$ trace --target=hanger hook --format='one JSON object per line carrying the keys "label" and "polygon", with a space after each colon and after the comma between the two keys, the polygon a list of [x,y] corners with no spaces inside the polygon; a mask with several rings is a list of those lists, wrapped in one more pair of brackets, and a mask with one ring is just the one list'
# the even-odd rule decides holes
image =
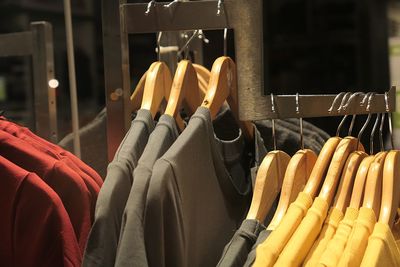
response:
{"label": "hanger hook", "polygon": [[390,111],[388,98],[389,96],[388,92],[385,92],[384,96],[385,100],[386,112],[388,115],[389,132],[390,136],[391,145],[392,151],[394,148],[393,129],[392,126],[392,115]]}
{"label": "hanger hook", "polygon": [[[180,55],[189,48],[190,43],[192,42],[195,37],[199,34],[199,30],[195,30],[192,35],[186,42],[178,52],[178,55]],[[188,54],[187,52],[184,58],[186,59],[188,58]]]}
{"label": "hanger hook", "polygon": [[147,8],[145,12],[145,15],[149,15],[153,6],[155,6],[155,0],[151,0],[147,5]]}
{"label": "hanger hook", "polygon": [[330,114],[333,110],[338,100],[346,93],[342,92],[338,94],[337,94],[333,101],[331,106],[328,110],[328,111]]}
{"label": "hanger hook", "polygon": [[[340,115],[340,113],[347,100],[347,96],[348,98],[351,94],[352,93],[348,92],[346,93],[345,93],[340,104],[339,108],[337,110]],[[345,115],[339,124],[336,133],[337,138],[340,134],[341,129],[348,116],[349,115]]]}
{"label": "hanger hook", "polygon": [[381,121],[379,131],[380,148],[381,153],[383,150],[384,152],[385,146],[384,148],[383,133],[383,129],[385,118],[385,113],[381,113]]}
{"label": "hanger hook", "polygon": [[[371,118],[371,113],[369,113],[367,118],[359,133],[357,137],[357,147],[358,147],[363,134]],[[374,92],[369,92],[371,93],[367,93],[362,102],[362,107],[364,105],[366,100],[368,99],[368,102],[366,107],[366,111],[369,112],[370,110],[370,103],[375,94]]]}
{"label": "hanger hook", "polygon": [[170,8],[177,3],[183,1],[181,0],[173,0],[173,1],[167,4],[164,4],[163,7],[166,8]]}
{"label": "hanger hook", "polygon": [[158,61],[161,61],[161,42],[162,32],[158,32],[157,35],[157,57]]}
{"label": "hanger hook", "polygon": [[217,16],[220,16],[221,15],[221,11],[224,4],[224,0],[218,0],[217,7]]}
{"label": "hanger hook", "polygon": [[[277,150],[276,136],[275,133],[275,119],[272,118],[271,120],[272,122],[272,134],[273,138],[274,150]],[[274,114],[275,112],[275,106],[273,93],[271,93],[271,109]]]}
{"label": "hanger hook", "polygon": [[[301,149],[304,149],[304,143],[303,126],[303,118],[301,117],[299,118],[300,126],[300,141]],[[300,110],[299,97],[299,93],[296,93],[296,113],[299,114],[300,114]]]}
{"label": "hanger hook", "polygon": [[[346,110],[347,108],[351,103],[355,97],[361,95],[366,95],[362,92],[356,92],[352,94],[347,102],[343,107],[343,110]],[[355,121],[356,117],[356,114],[353,114],[352,117],[352,119],[349,127],[348,136],[351,136]]]}
{"label": "hanger hook", "polygon": [[370,154],[373,155],[374,151],[374,139],[377,128],[379,123],[380,117],[381,114],[379,113],[376,114],[376,119],[371,132],[370,139]]}

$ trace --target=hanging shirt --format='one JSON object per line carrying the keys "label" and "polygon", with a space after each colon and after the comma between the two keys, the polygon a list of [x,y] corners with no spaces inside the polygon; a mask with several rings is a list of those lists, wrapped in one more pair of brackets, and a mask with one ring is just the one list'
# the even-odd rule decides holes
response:
{"label": "hanging shirt", "polygon": [[256,248],[256,258],[253,266],[257,267],[272,266],[274,265],[280,254],[295,231],[299,225],[306,214],[312,203],[312,198],[307,194],[303,192],[300,192],[296,200],[289,207],[281,222],[277,227],[268,237],[265,241]]}
{"label": "hanging shirt", "polygon": [[[53,149],[49,146],[40,141],[39,137],[35,138],[35,135],[28,129],[24,127],[19,126],[11,122],[5,120],[0,117],[0,129],[21,139],[25,141],[38,150],[50,156],[55,159],[63,162],[81,177],[85,183],[91,195],[91,212],[92,220],[94,217],[94,211],[97,198],[100,188],[95,178],[91,177],[76,165],[69,157],[62,155]],[[102,181],[99,182],[102,183]]]}
{"label": "hanging shirt", "polygon": [[334,207],[331,209],[317,240],[315,241],[306,258],[304,261],[303,266],[309,267],[316,266],[322,254],[325,250],[329,241],[333,238],[339,224],[343,217],[343,212],[338,209]]}
{"label": "hanging shirt", "polygon": [[0,116],[0,129],[5,131],[18,137],[25,137],[23,136],[29,137],[30,140],[34,140],[42,145],[42,146],[48,149],[42,152],[48,153],[52,158],[54,154],[58,157],[67,158],[71,161],[82,171],[96,182],[99,187],[102,187],[103,181],[99,174],[81,160],[71,153],[52,143],[38,136],[31,132],[28,128],[20,126],[7,120],[5,117]]}
{"label": "hanging shirt", "polygon": [[318,236],[321,230],[322,226],[327,214],[328,208],[328,203],[320,197],[316,197],[312,206],[308,211],[307,214],[302,221],[279,256],[275,266],[299,266],[304,260]]}
{"label": "hanging shirt", "polygon": [[52,267],[56,266],[77,267],[81,265],[81,252],[77,241],[68,215],[58,195],[35,174],[29,172],[0,156],[0,172],[1,176],[0,197],[0,209],[2,213],[0,221],[0,234],[1,238],[0,247],[0,257],[2,266],[31,266]]}
{"label": "hanging shirt", "polygon": [[360,266],[365,251],[368,243],[368,239],[372,232],[376,221],[376,217],[373,210],[365,207],[361,207],[359,213],[358,217],[355,222],[344,251],[341,257],[337,266],[350,266],[348,267],[356,266]]}
{"label": "hanging shirt", "polygon": [[34,148],[27,142],[0,130],[0,154],[8,160],[30,172],[34,172],[49,186],[56,192],[62,201],[65,208],[71,220],[78,242],[83,253],[91,225],[91,220],[90,211],[91,203],[90,194],[84,182],[80,176],[63,163]]}
{"label": "hanging shirt", "polygon": [[369,238],[367,247],[363,258],[361,263],[361,267],[376,267],[380,266],[395,267],[400,266],[400,252],[395,239],[389,226],[389,225],[379,222],[375,224],[374,229],[372,234]]}
{"label": "hanging shirt", "polygon": [[324,266],[335,267],[339,261],[342,254],[346,246],[347,241],[350,234],[352,230],[354,223],[358,216],[358,209],[348,207],[346,211],[345,215],[343,219],[339,224],[334,236],[328,243],[325,250],[322,254],[320,258],[317,266]]}
{"label": "hanging shirt", "polygon": [[102,188],[101,188],[96,205],[95,220],[92,227],[85,251],[83,262],[83,266],[112,266],[114,265],[121,225],[122,215],[131,189],[132,181],[132,174],[143,151],[146,145],[150,134],[154,128],[154,123],[150,111],[146,110],[139,110],[136,117],[132,122],[129,130],[120,145],[115,155],[114,160],[108,165],[108,172]]}
{"label": "hanging shirt", "polygon": [[[106,177],[107,171],[108,162],[107,145],[107,124],[106,107],[99,112],[99,113],[93,120],[79,129],[79,133],[81,146],[81,159],[85,162],[99,173],[102,178]],[[58,144],[65,149],[69,151],[73,151],[74,135],[73,133],[70,133],[64,137]]]}
{"label": "hanging shirt", "polygon": [[234,266],[241,267],[243,266],[252,247],[256,241],[258,236],[261,231],[265,230],[265,226],[256,220],[249,220],[244,221],[239,229],[235,233],[231,240],[225,247],[221,257],[217,265],[223,267],[232,267]]}
{"label": "hanging shirt", "polygon": [[186,128],[166,153],[155,163],[148,191],[145,214],[145,241],[147,257],[150,266],[162,267],[167,266],[212,266],[217,264],[224,247],[228,242],[245,217],[250,201],[251,182],[245,170],[249,171],[249,166],[242,160],[246,158],[243,137],[239,129],[228,129],[228,124],[222,131],[229,135],[236,135],[235,140],[219,136],[216,140],[209,110],[203,107],[199,107]]}
{"label": "hanging shirt", "polygon": [[147,144],[138,162],[138,166],[135,169],[133,175],[133,183],[124,212],[122,220],[121,230],[116,259],[115,266],[148,266],[146,255],[144,236],[144,214],[147,192],[151,176],[154,163],[162,156],[173,143],[179,135],[174,118],[168,115],[162,115],[154,130],[150,136]]}

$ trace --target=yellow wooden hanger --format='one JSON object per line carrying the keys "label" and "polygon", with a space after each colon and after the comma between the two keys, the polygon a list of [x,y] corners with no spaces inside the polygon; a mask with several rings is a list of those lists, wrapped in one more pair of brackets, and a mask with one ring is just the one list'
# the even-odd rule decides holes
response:
{"label": "yellow wooden hanger", "polygon": [[[166,109],[164,114],[170,115],[175,118],[179,115],[180,108],[183,101],[186,107],[186,110],[190,115],[194,113],[201,103],[202,99],[199,94],[199,85],[196,72],[190,61],[186,60],[181,60],[178,64],[176,72],[174,76],[173,82]],[[182,129],[183,131],[184,125],[178,125],[181,131]]]}
{"label": "yellow wooden hanger", "polygon": [[385,223],[392,227],[393,227],[395,220],[396,213],[400,203],[400,176],[399,172],[400,162],[400,151],[396,150],[391,150],[387,155],[385,159],[383,173],[382,196],[382,201],[380,210],[379,215],[379,222]]}
{"label": "yellow wooden hanger", "polygon": [[206,95],[202,103],[202,107],[206,107],[210,110],[211,118],[214,119],[225,101],[227,101],[241,128],[244,135],[247,139],[253,140],[254,132],[252,123],[239,121],[238,114],[238,100],[237,81],[236,66],[234,62],[231,58],[223,56],[216,59],[212,67],[210,79]]}
{"label": "yellow wooden hanger", "polygon": [[[313,168],[317,159],[316,153],[309,149],[304,149],[303,134],[303,129],[302,118],[300,118],[300,135],[301,139],[300,143],[301,147],[301,150],[297,151],[293,157],[290,160],[286,169],[279,200],[277,208],[272,219],[267,228],[267,229],[272,231],[275,230],[282,220],[290,204],[296,199],[298,195],[303,189],[309,178]],[[296,110],[300,113],[299,97],[297,93],[296,98]]]}
{"label": "yellow wooden hanger", "polygon": [[163,62],[153,62],[147,72],[144,88],[143,95],[141,105],[141,109],[149,110],[153,118],[154,118],[160,107],[163,101],[168,99],[172,83],[171,73],[167,65]]}
{"label": "yellow wooden hanger", "polygon": [[354,183],[352,192],[349,206],[350,208],[359,209],[360,206],[362,202],[361,201],[364,195],[364,190],[369,168],[374,159],[374,156],[368,156],[364,158],[360,164],[356,174],[355,181]]}
{"label": "yellow wooden hanger", "polygon": [[[134,111],[140,109],[142,100],[143,98],[143,93],[145,85],[147,75],[147,71],[146,71],[141,78],[135,88],[130,98],[132,109]],[[199,81],[199,86],[201,97],[202,98],[204,97],[207,90],[208,83],[210,78],[210,71],[206,68],[202,66],[197,64],[193,64],[193,67],[196,69],[197,77]]]}
{"label": "yellow wooden hanger", "polygon": [[272,205],[280,191],[282,185],[284,174],[291,156],[282,151],[276,150],[268,153],[263,160],[258,170],[255,183],[251,204],[246,219],[254,219],[263,223]]}
{"label": "yellow wooden hanger", "polygon": [[353,189],[353,185],[355,185],[355,181],[358,169],[363,159],[367,157],[366,153],[362,151],[357,151],[350,154],[345,164],[343,173],[339,184],[338,191],[336,194],[334,202],[334,207],[339,210],[343,212],[349,206],[352,194]]}
{"label": "yellow wooden hanger", "polygon": [[311,173],[317,159],[317,155],[309,149],[302,149],[297,152],[290,160],[286,169],[285,175],[283,181],[282,188],[278,205],[275,213],[273,218],[267,228],[269,230],[275,230],[282,220],[290,204],[296,199],[298,194],[303,190],[306,183]]}

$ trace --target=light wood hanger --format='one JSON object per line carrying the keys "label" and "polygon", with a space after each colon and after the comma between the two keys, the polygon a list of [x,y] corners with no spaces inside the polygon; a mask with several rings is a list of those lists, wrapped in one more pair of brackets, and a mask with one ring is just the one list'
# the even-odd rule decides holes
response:
{"label": "light wood hanger", "polygon": [[[199,94],[199,85],[196,71],[189,60],[183,60],[178,63],[176,72],[174,76],[173,82],[166,109],[164,114],[170,115],[175,118],[179,115],[180,107],[182,106],[182,102],[184,102],[187,112],[191,115],[194,113],[201,103],[202,99]],[[178,125],[181,131],[185,125]]]}
{"label": "light wood hanger", "polygon": [[379,216],[379,222],[385,223],[392,227],[393,227],[395,221],[395,217],[397,213],[397,209],[400,203],[400,176],[399,172],[400,160],[400,150],[391,150],[385,158],[383,174],[382,195],[382,201]]}
{"label": "light wood hanger", "polygon": [[377,218],[379,218],[379,214],[381,205],[382,191],[382,185],[383,173],[385,158],[387,156],[387,152],[380,152],[374,157],[374,161],[371,164],[369,169],[365,187],[365,190],[363,202],[363,207],[369,208],[373,210]]}
{"label": "light wood hanger", "polygon": [[275,230],[282,220],[290,204],[296,199],[298,194],[303,190],[306,183],[311,173],[317,159],[317,155],[312,150],[308,149],[302,149],[297,152],[290,160],[286,169],[285,175],[283,179],[282,190],[281,190],[279,202],[275,213],[273,218],[267,228],[269,230]]}
{"label": "light wood hanger", "polygon": [[352,194],[353,187],[358,169],[362,161],[368,155],[362,151],[357,151],[350,154],[345,164],[344,169],[339,185],[338,190],[335,197],[334,203],[334,207],[339,210],[343,212],[349,205]]}
{"label": "light wood hanger", "polygon": [[146,78],[141,105],[141,109],[149,110],[153,118],[154,118],[160,107],[162,102],[168,99],[172,83],[171,73],[167,65],[163,62],[153,62],[147,72]]}
{"label": "light wood hanger", "polygon": [[201,106],[210,109],[211,118],[214,119],[225,101],[227,101],[237,121],[241,128],[244,135],[247,139],[253,140],[254,132],[253,125],[249,122],[239,121],[238,114],[238,100],[237,79],[236,66],[234,62],[231,58],[223,56],[216,59],[212,67],[210,79],[206,95]]}
{"label": "light wood hanger", "polygon": [[333,155],[341,139],[340,137],[330,137],[326,142],[320,152],[317,159],[303,192],[307,194],[313,198],[315,197],[320,187],[321,182],[328,168],[331,161]]}
{"label": "light wood hanger", "polygon": [[318,196],[323,199],[330,205],[334,196],[344,165],[350,153],[356,150],[363,150],[362,145],[357,148],[358,142],[358,138],[348,136],[342,139],[338,145],[333,156],[325,179],[320,192]]}
{"label": "light wood hanger", "polygon": [[369,168],[374,159],[374,156],[366,156],[361,162],[358,168],[355,179],[352,192],[349,206],[350,208],[359,209],[360,206],[362,202],[361,201],[364,195],[364,190]]}
{"label": "light wood hanger", "polygon": [[[137,111],[141,107],[141,103],[143,98],[143,93],[145,85],[147,75],[147,71],[146,71],[141,78],[135,88],[130,98],[132,109],[133,111]],[[199,81],[200,97],[203,99],[207,91],[207,88],[210,77],[210,71],[206,68],[202,66],[197,64],[193,64],[194,68],[196,69],[197,77]]]}
{"label": "light wood hanger", "polygon": [[291,157],[283,151],[276,150],[268,153],[263,160],[258,170],[255,183],[251,204],[246,219],[254,219],[264,223],[265,218],[281,189],[286,168]]}

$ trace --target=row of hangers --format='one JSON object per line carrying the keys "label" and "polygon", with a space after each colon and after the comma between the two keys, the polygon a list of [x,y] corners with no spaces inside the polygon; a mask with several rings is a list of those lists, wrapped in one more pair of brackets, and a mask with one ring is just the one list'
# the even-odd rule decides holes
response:
{"label": "row of hangers", "polygon": [[[357,137],[350,136],[355,118],[354,114],[349,130],[349,135],[344,138],[339,137],[340,129],[348,115],[344,117],[338,128],[337,135],[327,140],[318,156],[312,151],[302,147],[292,158],[283,151],[275,150],[268,153],[263,160],[259,168],[256,179],[253,197],[247,219],[255,219],[263,223],[276,197],[280,194],[278,206],[272,220],[268,226],[268,230],[274,230],[279,225],[289,206],[302,190],[314,199],[317,195],[344,213],[347,207],[357,208],[364,207],[373,209],[379,221],[393,227],[400,202],[400,178],[398,170],[400,166],[400,151],[393,149],[393,143],[391,117],[389,112],[389,128],[392,140],[392,150],[384,151],[382,131],[385,113],[377,115],[370,138],[371,148],[370,154],[366,153],[360,139],[372,116],[370,113]],[[335,99],[330,110],[334,108],[339,99],[342,98],[338,111],[346,109],[360,92],[356,93],[341,93]],[[380,120],[380,134],[381,152],[373,154],[373,139]],[[364,95],[361,105],[366,105],[366,110],[369,111],[374,93],[369,93]],[[388,93],[385,94],[386,109],[388,112]]]}

